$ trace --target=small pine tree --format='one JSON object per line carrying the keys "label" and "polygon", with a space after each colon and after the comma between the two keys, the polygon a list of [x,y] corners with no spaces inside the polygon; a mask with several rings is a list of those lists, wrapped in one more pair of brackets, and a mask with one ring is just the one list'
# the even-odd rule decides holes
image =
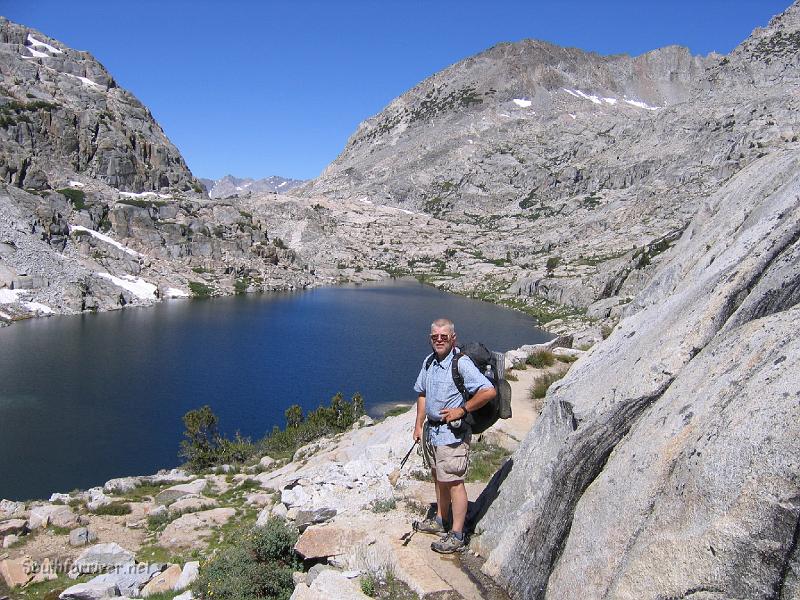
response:
{"label": "small pine tree", "polygon": [[191,469],[200,470],[210,467],[215,463],[221,437],[218,430],[218,418],[207,404],[198,409],[188,411],[183,417],[185,428],[184,435],[185,439],[181,441],[181,449],[179,455],[187,460]]}
{"label": "small pine tree", "polygon": [[304,418],[302,409],[299,405],[295,404],[288,408],[285,412],[285,416],[288,428],[296,428],[302,423]]}

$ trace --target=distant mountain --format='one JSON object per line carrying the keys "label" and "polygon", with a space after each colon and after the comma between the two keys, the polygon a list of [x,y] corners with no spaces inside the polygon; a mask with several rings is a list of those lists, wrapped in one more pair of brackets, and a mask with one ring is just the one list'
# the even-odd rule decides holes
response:
{"label": "distant mountain", "polygon": [[198,178],[198,180],[206,192],[206,193],[210,192],[213,187],[215,183],[213,179],[203,178]]}
{"label": "distant mountain", "polygon": [[305,180],[298,180],[275,176],[260,179],[244,178],[238,178],[232,175],[227,175],[216,181],[205,179],[204,182],[210,182],[209,193],[210,197],[216,199],[243,195],[249,193],[261,193],[265,192],[284,193],[305,183]]}

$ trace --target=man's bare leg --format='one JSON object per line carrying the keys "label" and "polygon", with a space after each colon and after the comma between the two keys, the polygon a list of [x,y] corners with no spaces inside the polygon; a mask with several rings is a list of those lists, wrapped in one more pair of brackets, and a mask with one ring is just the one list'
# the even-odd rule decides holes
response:
{"label": "man's bare leg", "polygon": [[464,530],[465,520],[468,507],[468,498],[464,482],[463,481],[453,482],[445,484],[447,488],[447,495],[452,508],[452,516],[453,520],[452,527],[452,531],[463,534]]}
{"label": "man's bare leg", "polygon": [[439,482],[436,478],[434,472],[433,477],[435,485],[437,500],[437,513],[442,522],[444,523],[450,509],[451,499],[449,485],[447,482]]}

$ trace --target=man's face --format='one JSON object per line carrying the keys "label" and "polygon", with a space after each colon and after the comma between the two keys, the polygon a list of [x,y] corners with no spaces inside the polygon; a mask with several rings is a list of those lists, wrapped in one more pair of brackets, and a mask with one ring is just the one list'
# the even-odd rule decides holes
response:
{"label": "man's face", "polygon": [[448,326],[440,327],[434,327],[431,330],[431,345],[438,358],[441,358],[447,355],[452,349],[455,344],[455,334],[451,334]]}

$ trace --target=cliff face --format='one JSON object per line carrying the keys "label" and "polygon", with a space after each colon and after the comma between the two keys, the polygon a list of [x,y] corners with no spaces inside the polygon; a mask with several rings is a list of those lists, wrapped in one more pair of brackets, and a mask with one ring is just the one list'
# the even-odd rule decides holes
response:
{"label": "cliff face", "polygon": [[39,189],[62,187],[78,175],[97,179],[121,190],[135,192],[173,188],[180,190],[201,189],[177,150],[167,138],[148,110],[129,92],[119,87],[109,73],[88,53],[74,50],[36,31],[0,18],[0,168],[0,180],[22,188]]}
{"label": "cliff face", "polygon": [[702,208],[649,285],[632,304],[611,337],[578,363],[564,380],[550,391],[541,417],[518,450],[498,496],[481,522],[480,544],[489,557],[484,569],[502,581],[514,598],[572,598],[577,588],[585,598],[682,598],[702,593],[703,598],[795,598],[799,592],[797,540],[800,529],[800,454],[796,443],[800,430],[800,348],[796,334],[800,319],[800,149],[796,146],[763,158],[731,179]]}

